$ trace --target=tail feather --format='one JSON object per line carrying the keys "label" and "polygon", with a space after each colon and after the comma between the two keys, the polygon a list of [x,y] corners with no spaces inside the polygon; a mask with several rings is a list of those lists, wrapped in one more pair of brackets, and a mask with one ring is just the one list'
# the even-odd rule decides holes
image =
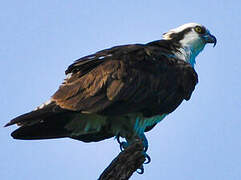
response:
{"label": "tail feather", "polygon": [[60,115],[51,116],[43,120],[43,122],[39,122],[35,124],[31,125],[27,125],[19,127],[18,129],[13,132],[12,132],[11,136],[15,139],[33,140],[34,139],[44,139],[59,138],[68,137],[71,132],[69,132],[65,127],[64,129],[65,126],[68,122],[68,117],[67,115],[59,114]]}
{"label": "tail feather", "polygon": [[5,127],[9,126],[14,124],[23,125],[27,123],[32,123],[37,120],[38,121],[39,119],[39,121],[53,115],[53,114],[57,114],[68,111],[61,108],[53,102],[49,104],[44,106],[43,108],[32,111],[28,113],[26,113],[17,117],[13,119],[4,126]]}
{"label": "tail feather", "polygon": [[55,104],[50,104],[45,107],[22,115],[12,120],[4,126],[9,126],[15,124],[17,124],[21,126],[10,135],[15,139],[31,140],[40,139],[44,139],[61,138],[68,137],[82,141],[87,142],[99,141],[108,138],[113,137],[113,134],[109,131],[108,127],[108,123],[106,123],[105,118],[99,115],[91,114],[81,114],[80,112],[76,112],[67,110],[61,108]]}

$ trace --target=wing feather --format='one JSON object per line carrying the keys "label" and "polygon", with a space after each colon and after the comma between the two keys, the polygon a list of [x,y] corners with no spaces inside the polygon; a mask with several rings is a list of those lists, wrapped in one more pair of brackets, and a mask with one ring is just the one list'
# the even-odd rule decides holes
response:
{"label": "wing feather", "polygon": [[164,112],[169,113],[173,111],[184,99],[188,100],[197,82],[197,75],[191,65],[181,60],[167,56],[161,52],[160,47],[139,45],[129,45],[116,47],[102,51],[96,53],[78,60],[66,70],[66,73],[72,73],[71,77],[65,80],[56,93],[51,98],[62,108],[74,111],[80,111],[92,113],[114,114],[138,112],[142,111],[151,116]]}
{"label": "wing feather", "polygon": [[[197,74],[190,64],[178,59],[174,58],[170,50],[174,47],[165,44],[164,41],[160,41],[143,45],[139,44],[113,47],[79,59],[69,66],[66,72],[67,76],[63,83],[52,97],[50,103],[46,103],[38,109],[15,118],[5,126],[16,124],[22,126],[12,133],[13,137],[19,139],[41,139],[63,137],[69,137],[87,142],[96,141],[112,137],[117,134],[109,128],[111,123],[120,118],[124,122],[128,121],[129,115],[136,114],[146,117],[151,117],[157,115],[170,113],[176,109],[184,99],[189,100],[197,82]],[[154,124],[147,127],[146,132],[151,129],[156,125]]]}

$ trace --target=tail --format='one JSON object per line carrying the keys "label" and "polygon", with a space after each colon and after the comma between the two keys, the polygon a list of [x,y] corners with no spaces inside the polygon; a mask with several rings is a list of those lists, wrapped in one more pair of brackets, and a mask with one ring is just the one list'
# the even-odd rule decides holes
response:
{"label": "tail", "polygon": [[99,141],[113,136],[112,133],[108,132],[105,119],[101,116],[90,114],[82,114],[79,112],[71,111],[63,109],[57,105],[54,102],[47,105],[42,108],[22,115],[15,118],[5,125],[5,127],[15,124],[19,125],[20,127],[10,134],[15,139],[31,140],[38,139],[44,139],[61,138],[68,137],[86,142]]}

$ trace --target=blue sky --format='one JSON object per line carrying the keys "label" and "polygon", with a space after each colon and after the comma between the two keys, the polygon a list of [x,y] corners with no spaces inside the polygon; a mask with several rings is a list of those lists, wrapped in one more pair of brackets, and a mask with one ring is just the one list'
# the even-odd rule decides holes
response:
{"label": "blue sky", "polygon": [[[40,1],[32,0],[18,1],[2,1],[0,8],[0,65],[1,69],[0,76],[1,85],[0,90],[1,127],[12,118],[29,111],[48,99],[57,89],[64,78],[64,71],[75,59],[115,45],[134,43],[144,43],[159,39],[163,33],[172,28],[188,22],[196,22],[204,24],[218,39],[217,47],[207,45],[203,52],[196,58],[197,64],[195,68],[199,76],[199,82],[190,101],[184,103],[149,133],[147,135],[150,144],[148,152],[152,159],[151,163],[145,166],[145,171],[143,175],[134,174],[131,179],[204,180],[202,179],[237,180],[241,179],[241,84],[241,49],[240,38],[241,20],[240,16],[241,2],[237,0],[229,1],[224,0],[200,1],[175,0],[171,1],[143,0],[104,1],[74,0],[70,1],[44,0]],[[119,152],[119,145],[112,139],[97,143],[84,143],[69,139],[30,141],[13,140],[9,135],[16,127],[0,128],[1,151],[0,156],[0,179],[20,179],[29,180],[56,179],[60,180],[73,179],[96,179],[104,169]]]}

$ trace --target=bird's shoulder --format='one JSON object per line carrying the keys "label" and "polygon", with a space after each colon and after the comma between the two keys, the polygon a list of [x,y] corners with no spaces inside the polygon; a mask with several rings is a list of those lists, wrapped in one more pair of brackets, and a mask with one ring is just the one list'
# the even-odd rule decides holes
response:
{"label": "bird's shoulder", "polygon": [[66,71],[67,77],[63,83],[52,97],[55,102],[63,108],[71,110],[79,110],[91,112],[99,112],[117,101],[124,101],[133,107],[135,103],[145,101],[146,98],[156,98],[156,92],[161,97],[167,96],[170,90],[180,91],[177,89],[181,87],[185,93],[184,98],[188,99],[194,89],[196,81],[196,74],[191,65],[181,60],[174,57],[171,51],[168,51],[169,46],[162,42],[156,43],[138,44],[119,46],[97,52],[79,59],[69,66]]}
{"label": "bird's shoulder", "polygon": [[[67,76],[67,80],[70,81],[80,77],[95,69],[102,64],[121,64],[125,66],[125,68],[133,69],[140,69],[141,71],[145,71],[158,72],[158,70],[165,69],[168,67],[178,67],[190,69],[189,66],[191,67],[189,63],[188,63],[175,57],[174,53],[176,46],[168,41],[164,40],[155,41],[145,44],[132,44],[112,47],[112,48],[102,50],[90,55],[77,59],[74,63],[69,66],[65,72]],[[72,75],[77,74],[77,77]],[[69,77],[72,76],[71,80]]]}

